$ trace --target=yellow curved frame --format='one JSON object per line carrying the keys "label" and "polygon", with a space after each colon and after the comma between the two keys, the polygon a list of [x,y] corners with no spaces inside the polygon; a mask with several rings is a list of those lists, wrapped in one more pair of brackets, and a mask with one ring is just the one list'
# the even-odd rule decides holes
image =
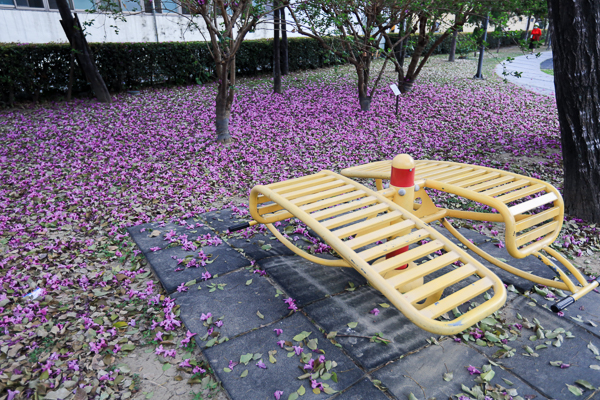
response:
{"label": "yellow curved frame", "polygon": [[335,177],[359,188],[368,195],[377,198],[379,202],[384,203],[392,209],[402,213],[403,218],[412,220],[417,228],[426,230],[431,237],[447,242],[447,246],[464,258],[470,260],[480,277],[486,277],[491,280],[494,293],[493,297],[475,309],[470,311],[451,321],[438,321],[426,318],[392,286],[364,260],[362,259],[340,239],[323,226],[308,213],[268,187],[260,185],[254,187],[251,192],[249,208],[252,216],[257,223],[271,224],[279,220],[281,216],[271,216],[266,218],[258,213],[258,196],[262,195],[280,206],[297,218],[301,220],[335,249],[342,258],[368,280],[373,287],[379,291],[410,320],[418,326],[427,331],[443,335],[453,335],[458,333],[480,321],[482,317],[489,315],[500,308],[505,303],[507,295],[505,288],[501,280],[487,268],[475,260],[457,246],[445,239],[440,233],[399,206],[381,193],[372,190],[352,180],[326,170],[321,172]]}
{"label": "yellow curved frame", "polygon": [[[445,209],[446,213],[444,218],[438,218],[450,233],[471,250],[491,263],[515,275],[541,285],[552,287],[573,293],[572,297],[576,299],[586,294],[598,286],[598,282],[588,283],[580,271],[576,268],[562,255],[550,247],[559,235],[564,217],[564,204],[561,194],[551,185],[546,182],[536,179],[487,167],[475,166],[478,170],[500,173],[500,178],[504,175],[525,179],[534,184],[544,185],[546,191],[552,193],[557,197],[552,204],[559,209],[559,213],[551,219],[559,223],[557,229],[531,244],[519,250],[515,240],[516,236],[516,223],[530,215],[520,215],[512,216],[506,204],[490,196],[480,194],[474,191],[432,179],[424,179],[417,182],[425,187],[457,195],[491,207],[497,210],[498,214]],[[521,270],[498,260],[471,243],[463,236],[448,222],[445,217],[481,221],[504,223],[506,227],[505,238],[506,248],[510,255],[516,258],[524,258],[530,255],[537,257],[557,274],[561,281],[550,280]],[[391,172],[381,172],[376,170],[389,165],[391,171],[391,161],[387,160],[364,165],[348,168],[340,172],[346,176],[375,179],[377,189],[383,189],[383,180],[389,180]],[[570,272],[581,286],[576,286],[566,274],[547,257],[540,253],[542,250],[552,256]],[[435,163],[456,166],[468,166],[468,164],[431,160],[426,160]]]}

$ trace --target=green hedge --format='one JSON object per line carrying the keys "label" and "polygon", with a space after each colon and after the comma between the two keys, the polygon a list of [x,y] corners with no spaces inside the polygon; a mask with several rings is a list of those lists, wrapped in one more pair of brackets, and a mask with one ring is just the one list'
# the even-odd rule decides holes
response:
{"label": "green hedge", "polygon": [[[163,85],[182,85],[205,82],[212,79],[214,74],[214,66],[206,42],[168,42],[166,43],[89,43],[100,73],[111,92],[118,92],[131,89]],[[41,98],[57,98],[66,94],[69,80],[70,48],[67,44],[0,44],[0,102],[11,103],[15,100],[37,100]],[[290,71],[318,68],[341,63],[341,61],[319,45],[316,40],[304,38],[288,38],[289,66]],[[255,75],[272,71],[272,40],[251,40],[243,43],[236,58],[237,73],[241,76]],[[75,60],[73,92],[76,96],[89,94],[90,88]]]}
{"label": "green hedge", "polygon": [[[488,32],[486,43],[490,49],[495,49],[500,41],[500,47],[517,45],[518,41],[523,39],[525,34],[524,30],[518,30],[516,31],[494,32]],[[459,32],[457,39],[457,49],[463,44],[479,40],[479,35],[475,33]],[[434,55],[445,54],[449,54],[452,41],[452,35],[445,38],[445,39],[433,52]],[[430,49],[433,44],[442,34],[436,33],[430,36],[429,44],[426,47],[423,53],[424,54]],[[415,34],[409,37],[408,49],[407,54],[410,55],[410,49],[416,45],[418,36]],[[545,32],[543,31],[542,39],[545,36]],[[392,38],[395,36],[391,34]]]}
{"label": "green hedge", "polygon": [[[100,72],[111,92],[119,92],[130,89],[157,86],[182,85],[206,82],[214,78],[213,64],[206,42],[169,42],[165,43],[90,43]],[[67,93],[71,48],[65,44],[0,44],[0,103],[9,104],[16,100],[25,101],[63,97]],[[321,47],[317,41],[309,38],[289,38],[289,70],[294,71],[318,68],[343,63],[340,59]],[[249,76],[272,71],[272,40],[253,40],[243,42],[236,58],[238,76]],[[523,38],[523,30],[499,34],[495,32],[488,34],[488,45],[494,49],[499,41],[502,46],[515,44],[515,38]],[[74,74],[73,95],[89,95],[90,90],[77,63],[74,61]],[[451,43],[451,37],[447,37],[433,54],[448,54]],[[472,41],[473,33],[459,33],[457,47]],[[430,45],[436,40],[439,34],[433,34],[430,40]],[[417,38],[414,34],[409,40],[414,45]]]}

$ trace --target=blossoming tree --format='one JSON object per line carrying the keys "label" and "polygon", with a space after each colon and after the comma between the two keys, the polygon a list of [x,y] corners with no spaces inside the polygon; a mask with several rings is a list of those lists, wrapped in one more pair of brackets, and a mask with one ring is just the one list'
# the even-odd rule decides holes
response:
{"label": "blossoming tree", "polygon": [[[229,130],[229,123],[231,108],[235,94],[236,71],[235,62],[236,54],[249,31],[254,31],[261,20],[275,9],[269,5],[273,2],[266,0],[181,0],[181,5],[191,12],[190,18],[199,17],[204,24],[204,29],[200,29],[201,32],[206,32],[208,37],[210,53],[216,65],[215,69],[218,86],[216,100],[216,141],[222,143],[230,143],[232,139]],[[284,7],[286,3],[280,2],[278,8]]]}

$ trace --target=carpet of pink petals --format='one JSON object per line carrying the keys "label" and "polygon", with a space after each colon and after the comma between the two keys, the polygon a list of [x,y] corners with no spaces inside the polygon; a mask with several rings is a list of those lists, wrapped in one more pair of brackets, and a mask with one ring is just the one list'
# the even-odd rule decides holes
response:
{"label": "carpet of pink petals", "polygon": [[[327,169],[337,171],[345,167],[390,158],[399,153],[408,153],[417,159],[429,158],[493,166],[550,180],[561,186],[560,140],[555,101],[497,81],[483,82],[460,78],[441,81],[424,77],[411,93],[401,97],[399,116],[394,115],[394,99],[386,86],[392,79],[387,77],[369,112],[360,112],[352,76],[331,70],[291,75],[284,79],[285,94],[273,95],[269,80],[249,80],[238,87],[230,125],[234,143],[227,147],[214,144],[214,85],[143,91],[139,96],[117,95],[112,106],[85,101],[48,103],[0,113],[0,349],[0,390],[27,393],[64,388],[95,393],[128,390],[118,372],[91,368],[94,355],[125,355],[141,340],[140,332],[152,329],[146,343],[151,343],[156,333],[185,335],[173,303],[164,297],[123,228],[153,221],[197,217],[206,210],[246,198],[253,185],[278,181]],[[24,296],[40,287],[42,295],[33,301]]]}

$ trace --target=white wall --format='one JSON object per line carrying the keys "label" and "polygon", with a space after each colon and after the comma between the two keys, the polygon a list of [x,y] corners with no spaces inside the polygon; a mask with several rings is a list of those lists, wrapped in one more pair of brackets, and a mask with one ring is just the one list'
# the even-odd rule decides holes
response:
{"label": "white wall", "polygon": [[[85,28],[88,42],[141,42],[202,41],[209,40],[207,35],[206,39],[196,30],[188,27],[188,19],[174,14],[134,14],[126,16],[126,22],[115,20],[103,14],[91,14],[79,11],[78,16],[83,25],[84,21],[94,20],[93,26]],[[0,42],[33,43],[66,42],[66,37],[61,25],[58,11],[18,9],[0,9]],[[248,33],[245,39],[273,38],[272,24],[261,24],[254,33]],[[288,37],[300,36],[296,33],[288,32]],[[110,25],[116,25],[118,29],[118,35],[115,31]],[[201,26],[205,25],[198,19],[194,19]]]}

